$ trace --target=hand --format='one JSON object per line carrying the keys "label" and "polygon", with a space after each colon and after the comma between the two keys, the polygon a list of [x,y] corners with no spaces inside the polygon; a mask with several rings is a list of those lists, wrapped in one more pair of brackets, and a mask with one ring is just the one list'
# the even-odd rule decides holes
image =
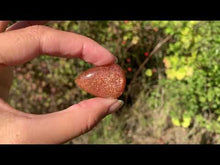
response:
{"label": "hand", "polygon": [[12,80],[12,66],[24,63],[31,60],[35,57],[41,54],[48,54],[52,56],[57,56],[67,58],[78,58],[98,66],[107,64],[114,63],[115,57],[108,51],[94,41],[86,37],[77,34],[57,30],[41,25],[35,25],[44,23],[44,21],[22,21],[16,23],[3,32],[10,21],[0,21],[0,48],[0,126],[0,143],[9,144],[29,144],[33,143],[38,144],[44,144],[48,143],[53,144],[63,143],[90,130],[103,118],[107,115],[115,111],[121,107],[122,101],[114,99],[95,98],[83,101],[64,110],[52,113],[39,115],[24,113],[13,108],[6,103],[8,93]]}

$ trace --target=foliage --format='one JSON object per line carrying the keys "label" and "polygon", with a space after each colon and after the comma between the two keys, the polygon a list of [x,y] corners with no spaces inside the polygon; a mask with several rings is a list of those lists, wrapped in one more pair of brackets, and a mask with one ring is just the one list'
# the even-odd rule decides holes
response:
{"label": "foliage", "polygon": [[169,44],[169,48],[167,51],[167,56],[163,59],[167,79],[165,79],[160,83],[166,91],[166,107],[170,109],[173,123],[178,126],[188,127],[192,124],[199,123],[199,125],[211,131],[219,133],[220,131],[219,115],[220,101],[220,55],[219,51],[220,35],[220,22],[212,21],[206,22],[208,21],[170,21],[168,22],[153,22],[151,23],[162,28],[166,34],[173,36],[174,40],[173,42]]}
{"label": "foliage", "polygon": [[[196,125],[209,131],[220,133],[220,57],[219,53],[220,33],[220,22],[216,21],[63,21],[57,22],[49,22],[48,26],[61,30],[78,33],[91,38],[109,50],[118,58],[118,62],[126,72],[127,88],[130,84],[130,91],[126,88],[124,94],[119,98],[126,101],[125,105],[121,111],[104,119],[100,125],[88,134],[88,139],[87,143],[132,143],[131,134],[137,130],[143,127],[149,126],[148,120],[145,118],[145,114],[151,111],[160,112],[168,110],[172,123],[176,126],[180,126],[189,129]],[[43,55],[21,66],[15,67],[14,71],[15,77],[12,88],[10,92],[10,104],[17,109],[31,113],[45,113],[57,111],[64,109],[82,100],[93,97],[75,86],[74,79],[79,73],[86,69],[92,65],[78,59],[70,59],[56,58],[45,55]],[[133,80],[135,74],[145,59],[149,58],[149,55],[158,43],[168,35],[172,36],[171,40],[163,45],[149,60],[135,80],[133,85],[129,83]],[[139,107],[135,107],[136,103]]]}
{"label": "foliage", "polygon": [[[43,113],[50,112],[65,108],[81,100],[93,97],[79,89],[75,87],[74,79],[78,74],[84,70],[88,69],[92,65],[78,59],[70,59],[56,58],[44,55],[43,55],[21,66],[16,67],[15,72],[15,78],[12,90],[11,91],[11,104],[19,109],[25,107],[24,111],[35,113]],[[105,47],[109,50],[119,59],[119,63],[125,71],[128,84],[138,67],[147,56],[146,53],[152,49],[154,43],[151,38],[160,35],[151,29],[145,30],[142,28],[147,27],[146,22],[140,21],[131,21],[127,22],[123,21],[63,21],[59,22],[52,22],[48,25],[54,28],[66,31],[74,32],[91,38]],[[51,109],[45,112],[44,107]],[[144,71],[143,72],[144,79],[146,77]],[[23,97],[19,96],[21,93],[23,93]],[[150,64],[147,68],[151,68]],[[123,94],[122,99],[125,98]],[[29,100],[25,99],[29,97]]]}

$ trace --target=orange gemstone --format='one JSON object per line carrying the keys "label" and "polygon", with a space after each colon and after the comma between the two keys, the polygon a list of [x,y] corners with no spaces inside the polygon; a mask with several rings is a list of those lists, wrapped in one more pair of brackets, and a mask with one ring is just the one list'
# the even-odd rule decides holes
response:
{"label": "orange gemstone", "polygon": [[125,88],[126,82],[126,80],[124,72],[120,66],[116,64],[112,64],[110,65],[93,67],[81,73],[75,80],[76,83],[78,87],[79,87],[85,91],[95,96],[107,98],[117,98],[122,95],[123,92]]}

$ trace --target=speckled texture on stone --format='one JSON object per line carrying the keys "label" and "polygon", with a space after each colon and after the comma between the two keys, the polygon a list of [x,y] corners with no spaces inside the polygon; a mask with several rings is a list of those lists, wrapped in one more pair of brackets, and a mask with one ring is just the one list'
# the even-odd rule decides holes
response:
{"label": "speckled texture on stone", "polygon": [[125,76],[124,72],[120,66],[116,64],[110,64],[112,65],[100,66],[91,68],[81,73],[75,80],[76,83],[78,87],[79,87],[85,91],[95,96],[107,98],[117,98],[122,95],[123,92],[125,88],[126,82]]}

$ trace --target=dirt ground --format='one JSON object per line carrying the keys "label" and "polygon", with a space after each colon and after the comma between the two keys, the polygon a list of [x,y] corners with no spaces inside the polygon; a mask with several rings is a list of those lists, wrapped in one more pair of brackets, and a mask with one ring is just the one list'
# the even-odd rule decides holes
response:
{"label": "dirt ground", "polygon": [[[126,144],[219,144],[219,137],[218,135],[214,135],[210,133],[205,132],[201,133],[201,132],[190,137],[189,136],[189,130],[185,128],[177,127],[173,127],[166,130],[163,130],[160,137],[155,137],[151,129],[150,131],[147,127],[145,130],[137,129],[134,133],[133,131],[132,136],[129,136],[129,139],[131,139],[131,143],[123,143]],[[89,144],[89,137],[91,133],[88,133],[76,138],[68,143],[69,144]]]}
{"label": "dirt ground", "polygon": [[[170,120],[168,116],[166,111],[157,110],[151,111],[147,111],[145,106],[141,105],[140,102],[136,102],[130,109],[132,110],[124,116],[128,116],[118,120],[124,122],[119,122],[124,124],[122,128],[114,132],[109,132],[110,136],[103,140],[105,144],[112,144],[111,138],[114,134],[123,132],[123,136],[119,136],[117,140],[121,142],[113,142],[120,145],[121,143],[126,144],[220,144],[220,139],[219,135],[213,133],[207,132],[204,130],[196,128],[185,128],[174,126]],[[69,142],[69,144],[89,144],[92,134],[98,131],[102,125],[101,122],[95,129]],[[104,137],[101,135],[97,135],[97,139],[101,139]],[[97,144],[96,141],[93,141],[93,144]],[[97,141],[98,145],[101,141]],[[114,123],[117,125],[118,123]]]}

